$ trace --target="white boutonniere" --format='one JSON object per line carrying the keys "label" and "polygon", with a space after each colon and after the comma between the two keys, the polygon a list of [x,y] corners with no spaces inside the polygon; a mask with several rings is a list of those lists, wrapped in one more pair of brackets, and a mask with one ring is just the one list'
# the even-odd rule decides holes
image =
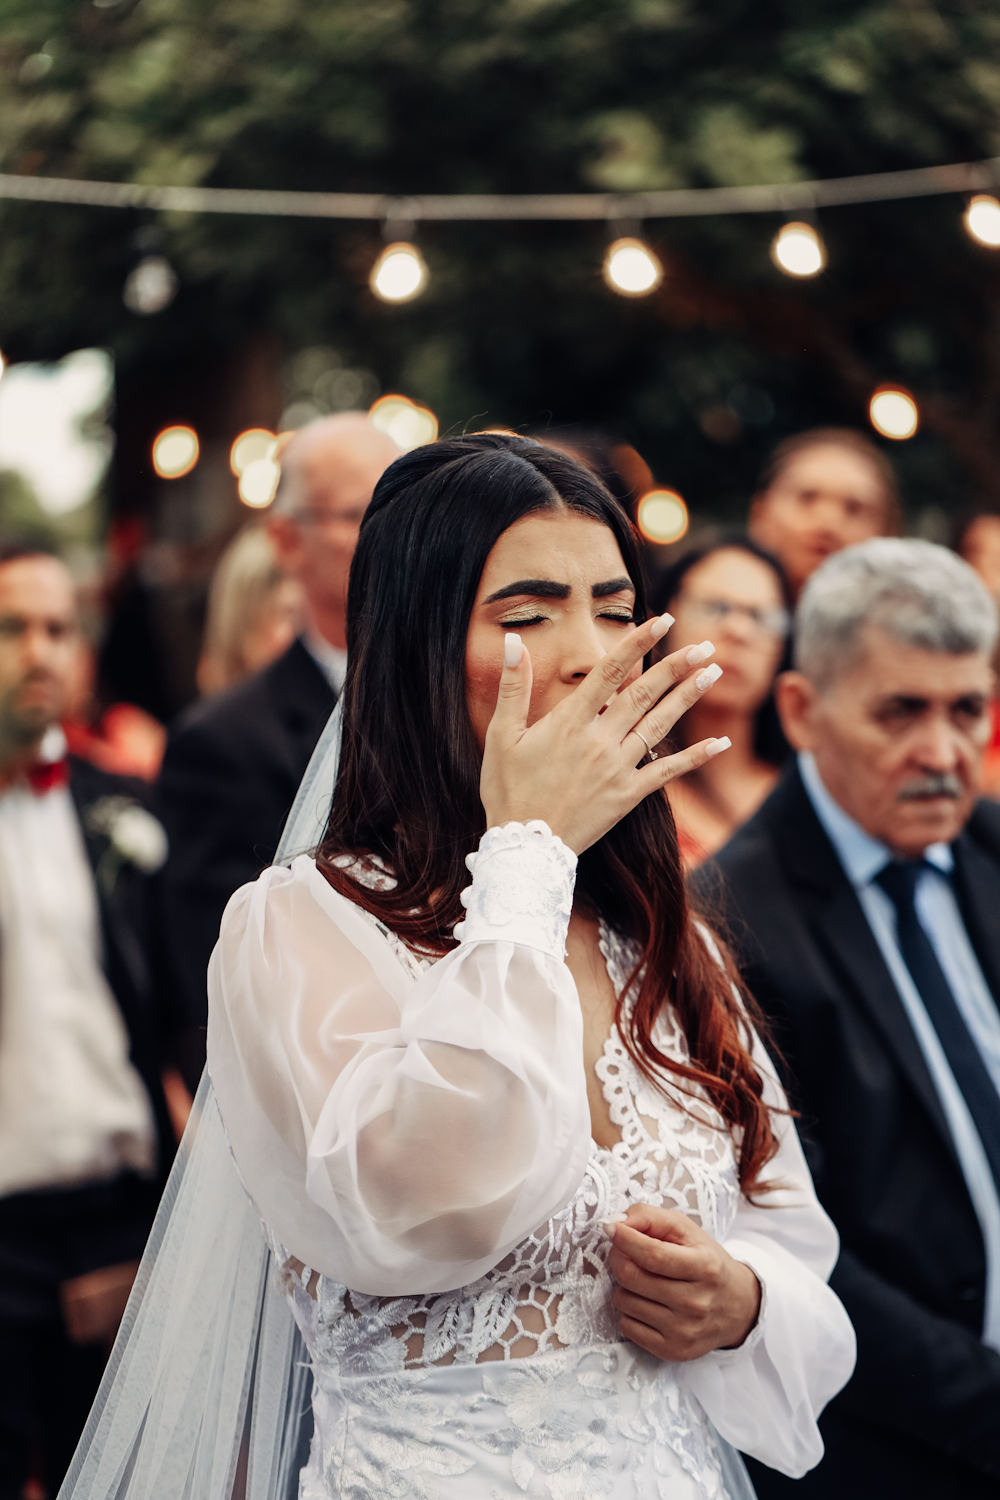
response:
{"label": "white boutonniere", "polygon": [[157,818],[129,797],[109,796],[98,800],[85,811],[85,822],[89,831],[107,836],[108,844],[98,863],[96,874],[103,889],[109,894],[113,888],[119,871],[124,864],[132,864],[144,874],[153,874],[164,865],[168,851],[168,841],[164,828]]}

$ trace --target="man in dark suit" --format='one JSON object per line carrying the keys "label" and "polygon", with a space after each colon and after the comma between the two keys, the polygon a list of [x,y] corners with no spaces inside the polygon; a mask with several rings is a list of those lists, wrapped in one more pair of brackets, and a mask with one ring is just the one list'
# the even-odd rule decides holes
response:
{"label": "man in dark suit", "polygon": [[[214,698],[196,704],[182,716],[170,735],[159,785],[159,808],[169,836],[170,852],[162,883],[162,932],[171,988],[194,1025],[204,1027],[207,1009],[206,972],[226,903],[239,886],[253,879],[272,860],[287,815],[313,749],[340,693],[346,670],[346,596],[348,575],[360,524],[378,479],[401,450],[359,413],[318,420],[299,432],[286,449],[269,530],[285,572],[301,581],[305,604],[305,629],[287,652],[270,666]],[[192,1092],[204,1059],[204,1035],[183,1069]]]}
{"label": "man in dark suit", "polygon": [[159,1006],[151,939],[150,877],[164,861],[164,830],[143,804],[145,785],[65,757],[65,739],[57,725],[68,696],[79,646],[72,581],[61,562],[28,546],[0,546],[0,1352],[0,1500],[19,1500],[32,1462],[41,1465],[48,1494],[55,1495],[87,1416],[153,1217],[175,1146],[159,1077],[169,1032]]}
{"label": "man in dark suit", "polygon": [[796,625],[796,670],[781,678],[778,691],[783,727],[799,758],[757,814],[694,880],[705,908],[724,918],[749,987],[770,1019],[820,1197],[839,1230],[843,1249],[831,1281],[857,1328],[856,1374],[822,1417],[826,1459],[797,1485],[753,1464],[760,1500],[796,1494],[805,1500],[984,1499],[1000,1491],[1000,806],[976,799],[982,756],[989,734],[996,608],[972,570],[946,550],[921,542],[883,539],[845,550],[824,564],[804,590]]}

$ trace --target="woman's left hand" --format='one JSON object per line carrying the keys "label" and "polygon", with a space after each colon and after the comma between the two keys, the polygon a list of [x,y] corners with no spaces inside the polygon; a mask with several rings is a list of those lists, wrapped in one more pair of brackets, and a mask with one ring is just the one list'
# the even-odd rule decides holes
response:
{"label": "woman's left hand", "polygon": [[626,1338],[667,1362],[690,1361],[716,1349],[739,1347],[752,1329],[760,1311],[761,1287],[752,1269],[737,1261],[682,1212],[635,1204],[621,1223],[605,1223],[614,1240],[608,1264],[618,1283],[613,1299],[620,1316],[621,1332]]}

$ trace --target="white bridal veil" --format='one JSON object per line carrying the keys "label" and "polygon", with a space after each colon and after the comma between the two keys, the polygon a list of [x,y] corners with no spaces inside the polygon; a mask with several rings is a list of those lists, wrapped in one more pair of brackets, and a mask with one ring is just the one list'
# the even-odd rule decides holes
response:
{"label": "white bridal veil", "polygon": [[[287,1303],[274,1289],[270,1253],[230,1153],[207,1069],[200,1085],[101,1387],[58,1500],[294,1500],[311,1433],[310,1378],[305,1349]],[[296,854],[315,847],[323,835],[339,760],[341,712],[333,713],[311,759],[285,827],[275,863],[289,863]]]}
{"label": "white bridal veil", "polygon": [[[230,1153],[207,1069],[203,1076],[99,1393],[58,1500],[295,1500],[311,1434],[311,1380],[305,1348],[285,1299],[275,1290],[270,1252]],[[339,762],[342,716],[338,705],[317,744],[287,822],[274,863],[288,864],[296,854],[313,849],[323,836]],[[756,1500],[738,1453],[716,1437],[730,1500]]]}

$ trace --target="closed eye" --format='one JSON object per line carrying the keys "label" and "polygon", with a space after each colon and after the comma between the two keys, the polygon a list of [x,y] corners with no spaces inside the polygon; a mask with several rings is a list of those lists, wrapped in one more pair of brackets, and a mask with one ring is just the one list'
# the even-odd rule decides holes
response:
{"label": "closed eye", "polygon": [[515,627],[520,629],[544,623],[550,618],[542,615],[534,615],[529,617],[515,617],[504,619],[498,622],[503,629],[510,629]]}

